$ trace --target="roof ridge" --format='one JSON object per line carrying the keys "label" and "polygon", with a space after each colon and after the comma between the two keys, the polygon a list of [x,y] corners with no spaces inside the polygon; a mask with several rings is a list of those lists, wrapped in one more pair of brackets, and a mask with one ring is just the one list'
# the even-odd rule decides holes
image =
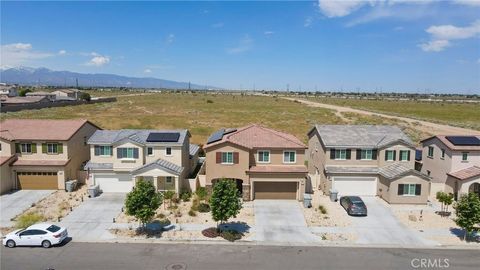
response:
{"label": "roof ridge", "polygon": [[301,146],[304,146],[303,143],[298,143],[301,141],[295,141],[290,138],[287,137],[290,136],[294,136],[284,132],[272,129],[259,125],[259,127],[265,130],[272,132],[276,135],[281,137],[289,141]]}

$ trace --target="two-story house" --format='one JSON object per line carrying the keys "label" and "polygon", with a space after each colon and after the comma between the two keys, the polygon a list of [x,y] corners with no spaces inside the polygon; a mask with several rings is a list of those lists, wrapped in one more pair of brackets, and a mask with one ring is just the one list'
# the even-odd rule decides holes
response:
{"label": "two-story house", "polygon": [[379,196],[389,203],[405,203],[422,204],[427,203],[430,186],[430,178],[414,169],[415,148],[409,137],[397,127],[377,125],[317,125],[308,133],[309,139],[309,147],[307,155],[309,176],[313,186],[327,194],[334,190],[340,195]]}
{"label": "two-story house", "polygon": [[206,154],[206,186],[209,191],[218,179],[231,179],[236,182],[238,190],[244,200],[265,199],[283,199],[302,200],[305,189],[305,180],[307,176],[307,169],[304,163],[306,145],[292,135],[257,125],[250,125],[236,129],[222,129],[211,135],[204,147]]}
{"label": "two-story house", "polygon": [[11,119],[1,122],[0,126],[1,192],[3,193],[13,189],[64,189],[66,180],[77,179],[78,172],[82,169],[82,165],[89,159],[89,148],[87,144],[88,138],[99,128],[87,120],[42,120]]}
{"label": "two-story house", "polygon": [[460,194],[464,194],[470,192],[474,192],[480,195],[480,136],[444,136],[438,135],[426,139],[422,141],[422,166],[421,171],[432,178],[432,188],[431,197],[435,197],[436,192],[441,191],[454,194],[456,200]]}
{"label": "two-story house", "polygon": [[89,140],[91,160],[84,166],[88,172],[90,184],[97,185],[104,192],[130,192],[138,179],[152,181],[158,191],[173,190],[178,194],[184,189],[189,189],[188,177],[195,168],[198,154],[199,146],[190,144],[190,134],[188,130],[98,130]]}

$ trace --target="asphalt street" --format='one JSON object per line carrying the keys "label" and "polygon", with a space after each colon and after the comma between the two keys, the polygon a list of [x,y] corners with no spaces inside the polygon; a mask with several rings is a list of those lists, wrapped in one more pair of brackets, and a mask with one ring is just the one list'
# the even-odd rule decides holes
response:
{"label": "asphalt street", "polygon": [[144,269],[148,270],[169,269],[181,270],[186,269],[227,269],[231,270],[258,269],[274,270],[285,269],[291,270],[304,269],[363,269],[368,270],[403,269],[477,269],[480,264],[480,250],[417,249],[379,248],[343,247],[258,246],[234,244],[230,245],[172,244],[77,243],[71,242],[62,246],[49,249],[25,247],[10,249],[1,246],[1,270],[54,269],[58,270],[75,269],[106,269],[123,270]]}

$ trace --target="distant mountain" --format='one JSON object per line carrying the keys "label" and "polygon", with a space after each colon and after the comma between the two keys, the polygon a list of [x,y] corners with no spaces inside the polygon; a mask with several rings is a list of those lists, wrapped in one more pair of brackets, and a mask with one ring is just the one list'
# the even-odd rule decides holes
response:
{"label": "distant mountain", "polygon": [[[45,68],[17,67],[2,67],[0,70],[0,82],[7,83],[27,85],[65,86],[75,86],[78,78],[78,85],[82,87],[121,87],[144,88],[158,88],[181,89],[189,89],[189,82],[180,82],[149,77],[140,78],[138,77],[130,77],[111,74],[88,74],[65,71],[55,71]],[[218,89],[215,87],[192,84],[190,86],[191,89]]]}

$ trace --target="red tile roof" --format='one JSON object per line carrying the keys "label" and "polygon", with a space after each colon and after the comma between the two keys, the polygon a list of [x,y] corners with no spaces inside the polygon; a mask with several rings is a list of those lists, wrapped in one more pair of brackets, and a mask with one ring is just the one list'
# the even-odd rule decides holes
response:
{"label": "red tile roof", "polygon": [[230,142],[250,149],[269,148],[280,148],[284,149],[286,148],[307,149],[306,145],[294,136],[293,135],[278,131],[255,124],[244,127],[238,129],[234,132],[224,135],[222,139],[219,141],[206,145],[205,148],[211,147],[211,146],[226,142]]}
{"label": "red tile roof", "polygon": [[81,119],[75,120],[43,120],[21,119],[9,119],[0,123],[0,138],[2,138],[10,141],[17,140],[54,140],[65,141],[70,139],[86,122],[90,123],[86,120]]}
{"label": "red tile roof", "polygon": [[460,170],[455,172],[451,172],[447,174],[449,175],[456,178],[460,180],[465,180],[473,177],[480,176],[480,167],[476,166],[472,166],[465,169]]}
{"label": "red tile roof", "polygon": [[71,160],[17,160],[11,165],[14,166],[65,166]]}
{"label": "red tile roof", "polygon": [[4,156],[0,157],[0,165],[4,165],[3,164],[8,162],[9,161],[14,160],[12,159],[16,156],[14,155],[10,156]]}
{"label": "red tile roof", "polygon": [[[436,135],[438,136],[433,136],[428,138],[421,141],[423,143],[431,139],[435,138],[439,139],[442,143],[450,149],[452,150],[456,150],[460,151],[465,150],[480,150],[480,146],[460,146],[452,144],[446,137],[449,136],[453,136],[451,135]],[[480,135],[472,135],[475,136],[480,137]],[[460,136],[465,136],[463,135],[457,135]]]}
{"label": "red tile roof", "polygon": [[248,172],[253,173],[307,173],[307,169],[306,166],[302,165],[266,165],[264,166],[252,166],[249,170]]}

